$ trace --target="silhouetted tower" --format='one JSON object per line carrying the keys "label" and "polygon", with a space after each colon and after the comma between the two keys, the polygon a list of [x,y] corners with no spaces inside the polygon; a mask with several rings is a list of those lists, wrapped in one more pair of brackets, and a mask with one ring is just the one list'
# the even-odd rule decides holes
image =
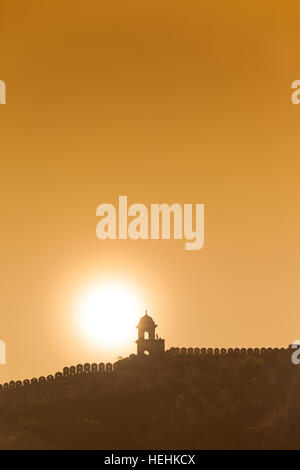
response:
{"label": "silhouetted tower", "polygon": [[140,320],[137,326],[138,330],[138,340],[136,341],[137,345],[137,352],[138,356],[142,356],[148,354],[151,356],[156,356],[164,352],[165,346],[164,339],[159,338],[155,337],[155,330],[157,326],[151,317],[147,314],[147,310],[146,313]]}

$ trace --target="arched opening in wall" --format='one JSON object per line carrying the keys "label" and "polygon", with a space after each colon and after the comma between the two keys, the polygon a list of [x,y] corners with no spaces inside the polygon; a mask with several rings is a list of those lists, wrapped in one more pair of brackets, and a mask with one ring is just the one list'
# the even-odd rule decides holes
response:
{"label": "arched opening in wall", "polygon": [[150,339],[150,336],[148,331],[145,331],[144,334],[144,339]]}
{"label": "arched opening in wall", "polygon": [[144,353],[145,356],[149,356],[149,351],[145,350]]}

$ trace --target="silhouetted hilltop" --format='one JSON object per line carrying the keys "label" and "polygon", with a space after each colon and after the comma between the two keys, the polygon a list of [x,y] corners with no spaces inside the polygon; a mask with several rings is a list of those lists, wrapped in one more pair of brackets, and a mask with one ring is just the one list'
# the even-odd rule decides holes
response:
{"label": "silhouetted hilltop", "polygon": [[12,382],[3,386],[0,393],[1,425],[0,448],[65,448],[118,449],[143,448],[147,449],[164,448],[176,449],[253,448],[300,448],[300,432],[298,424],[300,413],[300,368],[292,364],[290,349],[192,350],[173,348],[155,357],[132,355],[113,364],[88,364],[64,368],[62,373],[22,382]]}

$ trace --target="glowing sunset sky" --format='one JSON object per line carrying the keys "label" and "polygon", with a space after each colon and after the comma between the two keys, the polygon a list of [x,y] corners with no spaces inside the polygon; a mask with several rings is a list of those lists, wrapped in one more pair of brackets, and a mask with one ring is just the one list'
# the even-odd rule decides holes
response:
{"label": "glowing sunset sky", "polygon": [[[82,295],[97,283],[120,283],[137,292],[143,315],[146,307],[158,325],[157,332],[166,339],[166,346],[220,347],[285,346],[300,336],[300,243],[299,132],[300,106],[291,105],[291,82],[299,78],[299,26],[296,1],[184,1],[80,1],[0,0],[0,79],[7,83],[7,104],[0,107],[1,151],[0,165],[1,243],[0,338],[7,342],[7,365],[0,368],[1,381],[45,375],[80,362],[108,361],[135,352],[135,329],[127,341],[108,347],[90,340],[79,326],[77,309]],[[205,203],[205,248],[197,252],[184,251],[181,241],[143,241],[121,240],[101,241],[96,238],[96,207],[103,202],[115,204],[120,194],[127,195],[129,203]]]}

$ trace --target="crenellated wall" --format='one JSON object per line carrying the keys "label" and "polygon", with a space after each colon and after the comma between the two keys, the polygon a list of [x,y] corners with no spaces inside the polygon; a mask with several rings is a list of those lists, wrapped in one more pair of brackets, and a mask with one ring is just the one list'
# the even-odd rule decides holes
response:
{"label": "crenellated wall", "polygon": [[0,384],[0,393],[5,392],[11,390],[18,390],[39,387],[39,388],[50,384],[61,383],[71,383],[73,378],[78,378],[82,376],[101,376],[109,374],[113,371],[113,364],[109,363],[94,363],[92,364],[87,363],[83,364],[79,364],[76,366],[64,367],[63,372],[57,372],[53,375],[43,376],[36,378],[14,381],[7,382],[3,384]]}
{"label": "crenellated wall", "polygon": [[[36,378],[14,381],[8,383],[0,384],[0,401],[6,400],[10,393],[19,391],[23,393],[16,393],[15,397],[29,397],[29,399],[37,395],[40,397],[47,396],[58,398],[65,395],[71,396],[78,393],[86,388],[90,388],[96,385],[101,388],[106,387],[111,387],[114,376],[118,382],[125,379],[121,375],[122,372],[131,370],[142,371],[149,371],[157,361],[150,358],[150,363],[148,356],[144,359],[132,354],[129,358],[118,361],[114,364],[110,363],[91,363],[79,364],[76,366],[64,367],[62,372],[57,372],[53,375],[43,376]],[[234,361],[248,357],[259,357],[268,362],[269,360],[279,362],[281,358],[285,360],[290,350],[289,348],[227,348],[184,348],[174,347],[163,353],[164,371],[168,370],[168,358],[173,358],[177,357],[180,362],[185,359],[188,363],[201,364],[201,359],[207,358],[230,360]],[[43,393],[45,389],[50,393]]]}
{"label": "crenellated wall", "polygon": [[289,351],[288,348],[240,348],[220,348],[222,349],[216,348],[185,348],[173,347],[166,351],[166,355],[179,356],[195,356],[204,357],[211,356],[218,357],[223,356],[232,357],[255,356],[272,356],[277,355],[281,353]]}

